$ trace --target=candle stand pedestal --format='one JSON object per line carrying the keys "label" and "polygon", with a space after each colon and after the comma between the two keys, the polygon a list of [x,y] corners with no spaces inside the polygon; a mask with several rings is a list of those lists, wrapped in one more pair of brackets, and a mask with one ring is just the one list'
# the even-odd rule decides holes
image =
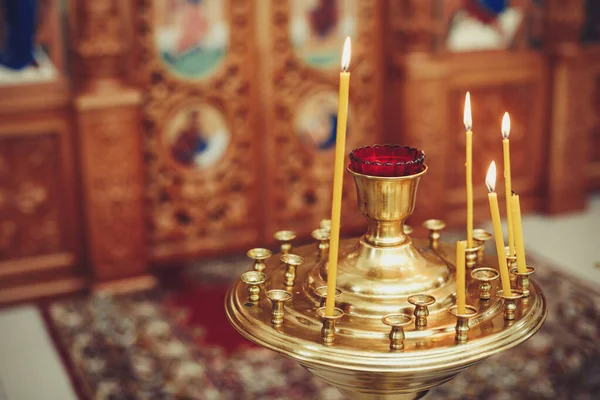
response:
{"label": "candle stand pedestal", "polygon": [[[324,315],[322,287],[327,285],[327,259],[315,243],[294,248],[293,253],[305,261],[295,267],[295,278],[291,287],[286,288],[291,281],[282,268],[279,255],[266,260],[263,272],[269,278],[259,286],[266,293],[274,289],[287,289],[292,298],[281,302],[284,312],[280,312],[278,304],[273,314],[269,298],[262,295],[258,301],[248,301],[248,281],[235,284],[227,294],[225,305],[227,317],[236,330],[249,340],[293,359],[314,375],[337,387],[350,399],[413,399],[421,397],[430,389],[451,379],[463,370],[492,355],[516,346],[529,338],[540,329],[547,315],[546,300],[535,282],[530,281],[528,301],[517,302],[514,324],[505,324],[503,299],[494,296],[488,301],[480,302],[479,281],[470,274],[466,276],[467,290],[466,303],[477,306],[466,322],[448,311],[456,305],[455,247],[434,236],[437,246],[430,246],[430,238],[413,238],[404,233],[404,221],[413,212],[419,179],[427,172],[425,166],[423,171],[412,175],[397,177],[375,177],[352,172],[357,188],[359,209],[368,220],[368,231],[360,238],[341,240],[340,245],[336,288],[340,291],[334,315],[330,317]],[[461,324],[461,333],[468,327],[468,340],[455,341],[457,323]],[[483,264],[497,271],[497,260],[484,255]],[[419,318],[426,317],[426,325],[413,323],[416,305],[422,308],[417,312]],[[492,294],[500,289],[499,279],[488,281]],[[415,305],[415,294],[427,304],[427,317],[420,301]],[[276,326],[271,322],[275,315]]]}

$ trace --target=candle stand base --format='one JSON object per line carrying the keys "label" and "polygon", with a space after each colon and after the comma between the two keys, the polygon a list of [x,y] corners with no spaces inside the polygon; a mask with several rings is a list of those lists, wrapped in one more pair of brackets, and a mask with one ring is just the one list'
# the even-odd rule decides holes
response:
{"label": "candle stand base", "polygon": [[[535,282],[530,281],[528,302],[521,302],[513,324],[505,324],[502,298],[493,297],[488,301],[480,301],[479,286],[481,282],[470,274],[466,276],[467,290],[466,303],[479,306],[466,322],[461,322],[461,332],[468,328],[468,340],[456,343],[458,317],[448,311],[456,305],[455,247],[438,239],[435,251],[430,246],[430,238],[412,238],[404,233],[404,221],[414,210],[417,184],[426,169],[414,175],[399,177],[374,177],[351,172],[357,186],[359,209],[368,220],[368,231],[359,238],[340,241],[337,281],[336,312],[333,318],[324,317],[322,287],[327,285],[327,259],[315,243],[293,248],[293,253],[305,261],[296,266],[294,283],[288,290],[292,297],[284,303],[285,312],[281,313],[277,304],[273,313],[271,301],[277,301],[272,292],[252,303],[248,302],[248,285],[256,285],[256,280],[238,281],[227,294],[225,308],[228,320],[240,334],[259,345],[294,359],[314,375],[337,387],[351,399],[413,399],[421,397],[430,389],[450,380],[463,370],[490,356],[518,345],[533,335],[541,328],[547,313],[545,298]],[[279,255],[266,260],[263,272],[269,279],[259,284],[262,293],[287,287]],[[484,256],[484,264],[497,271],[497,260]],[[500,289],[499,279],[488,281],[494,294]],[[416,306],[419,324],[413,323]],[[404,316],[391,318],[390,314]]]}

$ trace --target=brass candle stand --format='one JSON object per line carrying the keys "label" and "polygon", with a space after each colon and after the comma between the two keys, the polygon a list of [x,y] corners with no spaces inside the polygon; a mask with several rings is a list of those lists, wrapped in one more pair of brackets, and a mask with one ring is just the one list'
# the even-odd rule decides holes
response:
{"label": "brass candle stand", "polygon": [[[228,319],[241,334],[253,342],[294,359],[313,374],[336,386],[351,399],[413,399],[423,395],[431,388],[446,382],[468,367],[492,355],[513,347],[526,340],[541,328],[547,314],[545,298],[536,283],[529,280],[529,296],[526,302],[493,296],[487,301],[480,301],[480,276],[474,277],[477,269],[466,275],[467,291],[466,302],[471,305],[463,316],[449,311],[456,306],[455,247],[435,237],[436,246],[429,246],[431,238],[414,238],[404,232],[404,222],[414,209],[418,182],[427,171],[426,166],[421,173],[401,177],[375,177],[349,171],[356,184],[359,209],[368,221],[367,232],[359,238],[342,240],[340,246],[336,288],[340,291],[334,315],[330,317],[324,314],[322,287],[327,285],[327,256],[314,244],[297,247],[288,256],[302,257],[303,261],[294,266],[294,280],[284,275],[279,255],[267,260],[263,273],[269,278],[258,285],[269,295],[260,297],[256,302],[248,302],[247,280],[237,282],[228,293],[225,306]],[[272,290],[286,289],[291,295],[275,318]],[[483,255],[482,261],[476,263],[498,271],[495,258]],[[505,322],[506,307],[515,305],[513,324]],[[490,292],[496,294],[501,287],[498,279],[489,279]],[[416,301],[414,296],[432,296],[436,303]]]}
{"label": "brass candle stand", "polygon": [[527,266],[525,272],[523,273],[518,272],[518,268],[514,268],[510,270],[510,274],[517,276],[517,288],[523,292],[523,297],[529,297],[530,277],[535,271],[534,267]]}
{"label": "brass candle stand", "polygon": [[411,316],[406,314],[400,313],[395,314],[391,314],[387,315],[382,318],[382,322],[386,325],[390,326],[391,330],[389,334],[390,346],[390,350],[402,350],[404,347],[404,342],[405,336],[403,327],[411,323],[412,321]]}
{"label": "brass candle stand", "polygon": [[485,267],[475,269],[471,273],[471,277],[476,280],[480,282],[479,289],[479,298],[482,300],[489,300],[491,297],[491,291],[492,287],[491,282],[499,278],[499,273],[496,269]]}
{"label": "brass candle stand", "polygon": [[330,231],[323,228],[313,230],[311,236],[319,242],[318,247],[321,254],[327,255],[329,250],[330,242],[329,244],[330,238]]}
{"label": "brass candle stand", "polygon": [[290,252],[292,248],[291,241],[296,238],[296,234],[294,231],[286,230],[275,232],[274,237],[279,243],[280,241],[280,246],[281,254],[286,254]]}
{"label": "brass candle stand", "polygon": [[449,309],[449,313],[456,317],[457,321],[455,327],[455,339],[457,343],[463,343],[467,342],[468,338],[468,334],[470,329],[469,323],[470,319],[471,319],[477,315],[477,310],[474,306],[467,305],[464,313],[458,313],[458,306],[453,306]]}
{"label": "brass candle stand", "polygon": [[502,289],[497,292],[497,296],[503,300],[503,316],[505,320],[512,321],[516,319],[516,312],[518,309],[517,300],[521,299],[525,296],[522,291],[517,289],[512,289],[510,294],[505,294]]}

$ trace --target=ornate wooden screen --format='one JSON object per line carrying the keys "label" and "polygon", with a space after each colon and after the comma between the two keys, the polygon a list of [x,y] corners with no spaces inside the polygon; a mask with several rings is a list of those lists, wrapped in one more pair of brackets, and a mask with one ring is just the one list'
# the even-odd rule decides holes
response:
{"label": "ornate wooden screen", "polygon": [[260,191],[258,176],[260,137],[256,123],[256,60],[254,34],[254,2],[232,1],[195,1],[173,2],[154,0],[139,0],[138,5],[138,34],[141,45],[140,67],[146,94],[143,106],[143,119],[150,254],[152,259],[158,260],[202,254],[250,245],[257,241],[260,217],[258,198]]}
{"label": "ornate wooden screen", "polygon": [[[330,217],[337,103],[341,49],[346,34],[352,37],[351,75],[347,151],[361,145],[380,142],[381,118],[380,5],[380,1],[372,0],[306,2],[299,0],[285,1],[273,0],[262,11],[265,20],[261,27],[265,45],[263,56],[264,79],[262,85],[265,97],[265,145],[262,153],[266,166],[264,187],[268,201],[265,219],[267,236],[280,229],[291,229],[306,237],[318,225],[320,220]],[[364,218],[358,214],[354,184],[347,173],[344,184],[343,199],[342,229],[349,232],[364,224]]]}
{"label": "ornate wooden screen", "polygon": [[[540,208],[544,188],[546,119],[545,111],[548,106],[547,64],[540,50],[543,16],[538,2],[527,0],[511,2],[512,16],[521,22],[513,26],[511,37],[504,37],[493,28],[470,17],[460,1],[422,0],[397,0],[389,3],[389,48],[395,55],[391,59],[390,91],[386,91],[387,103],[402,104],[400,111],[389,114],[387,120],[392,128],[387,131],[402,131],[402,140],[424,148],[430,170],[421,183],[415,218],[419,222],[427,218],[444,218],[452,225],[463,225],[465,220],[466,200],[464,175],[465,137],[462,119],[465,93],[471,90],[474,122],[474,161],[475,219],[489,219],[484,182],[485,172],[492,159],[502,163],[501,121],[504,111],[509,111],[512,120],[511,141],[513,176],[513,188],[522,194],[523,209]],[[479,29],[474,35],[468,28],[474,25]],[[466,26],[464,20],[471,18]]]}

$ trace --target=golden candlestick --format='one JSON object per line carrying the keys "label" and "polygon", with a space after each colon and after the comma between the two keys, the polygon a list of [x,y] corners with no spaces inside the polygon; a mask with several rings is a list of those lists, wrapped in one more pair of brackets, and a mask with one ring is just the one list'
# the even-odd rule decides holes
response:
{"label": "golden candlestick", "polygon": [[286,254],[292,251],[292,247],[291,241],[296,238],[296,233],[292,231],[288,230],[283,230],[275,233],[274,237],[280,244],[280,249],[282,254]]}
{"label": "golden candlestick", "polygon": [[[246,285],[240,282],[227,293],[225,308],[229,321],[243,336],[256,343],[294,359],[314,375],[336,386],[351,399],[412,399],[422,395],[431,388],[452,379],[459,372],[488,357],[522,343],[540,329],[546,317],[546,301],[538,286],[530,281],[528,302],[517,302],[514,323],[506,324],[504,318],[505,299],[494,296],[482,306],[477,290],[466,290],[466,304],[479,304],[480,308],[474,316],[468,306],[466,315],[453,316],[449,311],[456,303],[455,247],[439,241],[437,250],[430,249],[428,238],[415,238],[404,234],[404,222],[414,210],[418,182],[427,172],[426,166],[423,171],[412,175],[397,177],[376,177],[349,171],[355,181],[360,212],[368,219],[367,232],[359,238],[340,241],[338,256],[337,286],[332,291],[340,290],[340,297],[326,295],[336,305],[333,316],[328,316],[320,306],[322,298],[317,289],[327,285],[327,261],[314,243],[294,248],[294,253],[305,260],[296,268],[293,295],[286,303],[284,325],[278,329],[273,325],[270,301],[265,296],[253,305],[248,306]],[[417,327],[415,322],[402,325],[402,339],[398,327],[384,325],[381,319],[390,314],[407,314],[409,319],[414,310],[414,295],[433,296],[438,301],[428,306],[427,326]],[[263,285],[266,291],[286,287],[278,256],[268,260],[265,271],[269,278]],[[476,287],[481,283],[469,274],[466,278],[466,289]],[[499,265],[493,258],[484,256],[484,264],[497,271]],[[500,289],[499,280],[490,281],[492,293]],[[391,328],[397,330],[390,339]],[[392,344],[397,350],[389,351]]]}
{"label": "golden candlestick", "polygon": [[441,237],[441,231],[446,227],[445,222],[438,219],[430,219],[423,222],[423,227],[429,230],[429,236],[430,248],[437,251],[439,241]]}
{"label": "golden candlestick", "polygon": [[271,321],[274,326],[280,326],[283,324],[284,316],[284,303],[292,298],[292,295],[288,292],[284,290],[278,289],[272,289],[266,293],[267,297],[272,303],[272,309],[271,311],[272,317]]}
{"label": "golden candlestick", "polygon": [[410,315],[399,313],[395,314],[391,314],[387,315],[382,318],[382,322],[386,325],[390,326],[391,330],[389,334],[390,344],[390,350],[402,350],[404,347],[404,343],[405,335],[403,327],[411,323],[412,321]]}

